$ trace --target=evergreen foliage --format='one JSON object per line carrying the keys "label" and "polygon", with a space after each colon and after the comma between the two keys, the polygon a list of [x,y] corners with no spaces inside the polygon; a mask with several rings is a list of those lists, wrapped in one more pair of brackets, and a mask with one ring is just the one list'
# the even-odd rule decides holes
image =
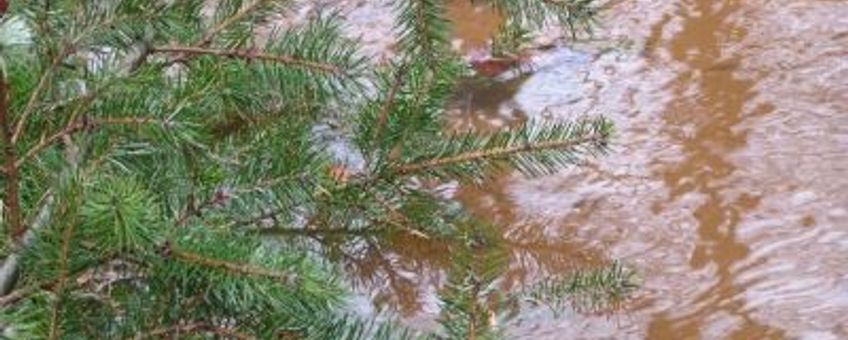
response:
{"label": "evergreen foliage", "polygon": [[[272,14],[289,10],[294,1],[264,0],[35,0],[14,2],[0,21],[0,140],[2,147],[4,260],[0,275],[0,335],[16,339],[187,338],[389,339],[419,336],[389,323],[378,323],[343,313],[345,291],[331,264],[295,245],[270,241],[264,234],[337,233],[341,235],[398,232],[453,242],[470,254],[495,254],[458,260],[446,293],[443,337],[458,338],[498,334],[478,313],[485,307],[480,297],[492,293],[498,268],[496,239],[454,206],[414,183],[413,179],[438,178],[478,182],[497,171],[514,169],[530,176],[548,174],[607,150],[613,127],[604,117],[570,122],[537,122],[492,134],[446,133],[442,111],[458,79],[468,75],[467,67],[447,48],[449,29],[442,0],[398,0],[397,38],[402,53],[389,65],[369,65],[358,51],[357,43],[341,36],[336,16],[326,13],[303,25],[272,33],[264,46],[255,44],[256,29]],[[585,28],[595,11],[591,1],[491,0],[491,5],[518,23],[534,27],[551,19],[573,30]],[[361,167],[339,161],[322,143],[318,127],[336,121],[344,137],[365,161]],[[582,286],[617,285],[609,280],[580,280]],[[554,297],[574,291],[546,289]]]}

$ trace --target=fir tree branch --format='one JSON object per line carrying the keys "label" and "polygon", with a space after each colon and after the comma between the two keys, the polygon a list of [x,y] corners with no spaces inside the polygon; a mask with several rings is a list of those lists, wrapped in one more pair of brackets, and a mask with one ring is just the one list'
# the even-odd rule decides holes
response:
{"label": "fir tree branch", "polygon": [[98,127],[109,125],[139,125],[160,123],[167,126],[167,122],[160,121],[150,118],[136,117],[119,117],[115,118],[106,118],[89,121],[82,121],[70,122],[61,130],[43,139],[37,144],[28,150],[15,164],[15,168],[21,167],[24,163],[37,154],[65,137],[67,137],[79,132],[87,130],[92,130]]}
{"label": "fir tree branch", "polygon": [[[16,303],[21,300],[41,291],[55,291],[60,280],[60,277],[57,277],[14,290],[5,295],[0,296],[0,307],[2,307]],[[111,261],[120,260],[137,265],[142,266],[143,261],[129,257],[120,256],[119,254],[112,254],[101,258],[84,267],[79,268],[68,274],[67,278],[77,278],[77,285],[81,285],[80,278],[100,266],[107,264]],[[93,252],[97,250],[95,245],[83,245],[82,247],[89,251]]]}
{"label": "fir tree branch", "polygon": [[377,120],[374,132],[374,140],[378,144],[381,137],[382,131],[387,123],[390,113],[395,102],[396,96],[403,84],[404,77],[406,76],[406,66],[402,65],[397,71],[392,87],[390,88],[385,101],[381,107]]}
{"label": "fir tree branch", "polygon": [[0,307],[4,307],[8,305],[13,304],[37,292],[44,290],[49,290],[55,285],[56,281],[52,280],[41,284],[25,287],[12,291],[6,295],[0,296]]}
{"label": "fir tree branch", "polygon": [[280,209],[275,209],[259,214],[259,215],[242,220],[237,220],[232,222],[225,227],[228,229],[243,226],[247,226],[256,224],[268,219],[275,219],[279,215],[284,213],[289,210],[286,208],[278,208]]}
{"label": "fir tree branch", "polygon": [[19,186],[18,169],[16,165],[17,159],[17,154],[14,141],[10,129],[9,86],[4,75],[0,75],[4,79],[0,79],[0,140],[3,144],[4,164],[3,168],[5,175],[5,187],[3,200],[5,217],[8,230],[9,239],[14,243],[23,235],[24,231],[19,193]]}
{"label": "fir tree branch", "polygon": [[447,48],[448,28],[447,22],[444,18],[444,0],[406,0],[398,2],[400,11],[395,27],[399,30],[399,38],[398,45],[411,57],[424,59],[429,68],[436,68],[438,54]]}
{"label": "fir tree branch", "polygon": [[166,244],[167,249],[164,251],[165,255],[170,255],[174,258],[187,263],[214,269],[220,269],[236,275],[244,275],[262,277],[288,284],[293,282],[296,277],[294,274],[276,271],[244,263],[232,262],[224,260],[205,257],[201,255],[187,251],[175,248]]}
{"label": "fir tree branch", "polygon": [[193,47],[204,47],[210,45],[214,37],[232,25],[239,21],[265,3],[269,2],[271,0],[257,0],[245,6],[244,6],[231,16],[222,21],[205,33],[201,39]]}
{"label": "fir tree branch", "polygon": [[[211,28],[195,43],[189,48],[192,49],[203,49],[209,46],[214,38],[229,27],[242,19],[263,4],[271,0],[256,0],[248,5],[244,6],[231,16],[225,19]],[[179,63],[183,63],[191,56],[199,54],[197,53],[183,53],[164,64],[167,66]],[[155,52],[151,48],[150,53]]]}
{"label": "fir tree branch", "polygon": [[19,266],[21,258],[21,254],[35,239],[36,232],[48,223],[50,218],[53,205],[54,198],[51,192],[48,192],[44,201],[29,229],[24,233],[21,240],[7,257],[0,268],[0,296],[4,296],[10,292],[14,287],[19,270]]}
{"label": "fir tree branch", "polygon": [[230,196],[223,190],[219,189],[212,195],[211,195],[198,206],[194,206],[192,202],[194,200],[189,200],[189,202],[184,210],[177,219],[176,226],[180,227],[185,225],[192,216],[201,216],[204,210],[208,209],[214,206],[225,202]]}
{"label": "fir tree branch", "polygon": [[50,78],[62,61],[67,55],[68,48],[66,47],[63,52],[58,54],[51,62],[47,69],[42,74],[37,85],[32,91],[28,100],[14,129],[11,139],[12,144],[16,143],[22,133],[29,116],[35,110],[35,104],[39,96],[47,87]]}
{"label": "fir tree branch", "polygon": [[331,236],[335,235],[348,236],[360,236],[375,235],[381,233],[381,231],[370,228],[361,228],[357,229],[345,228],[305,228],[283,227],[271,227],[267,228],[260,228],[250,229],[247,231],[261,234],[272,235],[303,236],[309,237],[320,236]]}
{"label": "fir tree branch", "polygon": [[247,334],[236,331],[232,329],[220,327],[203,321],[196,321],[173,326],[160,328],[144,333],[140,333],[133,337],[128,339],[140,340],[154,338],[158,339],[166,337],[167,335],[182,336],[186,336],[190,334],[208,333],[212,333],[218,336],[227,338],[244,339],[255,339],[255,337]]}
{"label": "fir tree branch", "polygon": [[[396,209],[394,209],[376,193],[374,196],[375,201],[386,211],[390,218],[382,221],[412,235],[427,240],[431,239],[428,235],[417,229],[415,229],[409,226],[410,224],[414,224],[410,218]],[[391,219],[392,216],[401,220],[400,222]]]}
{"label": "fir tree branch", "polygon": [[[14,129],[14,132],[11,140],[15,144],[23,133],[28,117],[35,111],[35,104],[42,92],[48,88],[50,78],[65,58],[74,53],[76,45],[84,38],[98,29],[118,24],[119,22],[133,18],[132,16],[115,16],[91,26],[87,28],[75,36],[62,46],[61,51],[53,59],[48,67],[42,74],[37,85],[32,91],[28,100]],[[140,19],[149,19],[160,14],[155,12],[143,14]]]}
{"label": "fir tree branch", "polygon": [[472,162],[489,159],[500,159],[508,157],[512,155],[549,149],[566,149],[585,144],[603,143],[607,137],[601,134],[594,134],[576,139],[547,141],[536,143],[528,143],[521,145],[485,150],[473,151],[452,156],[432,159],[417,163],[405,164],[399,166],[395,168],[395,172],[401,175],[406,175],[417,172],[424,171],[460,163]]}
{"label": "fir tree branch", "polygon": [[341,75],[345,73],[340,67],[332,64],[316,62],[283,55],[277,55],[269,54],[253,51],[230,49],[217,49],[200,47],[180,46],[164,46],[151,48],[151,51],[157,53],[182,53],[185,55],[209,55],[239,59],[246,60],[258,60],[300,67],[326,73]]}
{"label": "fir tree branch", "polygon": [[71,240],[74,236],[77,224],[74,218],[66,223],[67,224],[62,234],[61,250],[59,259],[60,263],[60,268],[59,275],[54,291],[58,293],[52,302],[52,306],[49,329],[49,340],[57,340],[61,335],[59,315],[61,311],[63,300],[62,292],[69,276],[69,255],[71,251]]}

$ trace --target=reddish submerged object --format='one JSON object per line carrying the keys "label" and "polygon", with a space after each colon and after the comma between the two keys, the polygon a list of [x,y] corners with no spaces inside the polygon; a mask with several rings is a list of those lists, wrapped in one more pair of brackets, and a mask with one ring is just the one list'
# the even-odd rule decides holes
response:
{"label": "reddish submerged object", "polygon": [[473,60],[470,62],[471,66],[477,73],[479,75],[486,77],[496,77],[511,69],[521,66],[524,58],[522,57],[488,57],[483,59]]}

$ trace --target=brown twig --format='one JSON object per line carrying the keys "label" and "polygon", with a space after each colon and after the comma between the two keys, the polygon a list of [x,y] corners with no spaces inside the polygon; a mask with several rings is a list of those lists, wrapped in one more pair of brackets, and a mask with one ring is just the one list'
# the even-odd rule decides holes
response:
{"label": "brown twig", "polygon": [[543,150],[548,149],[562,149],[574,147],[582,144],[603,142],[606,136],[602,135],[592,135],[581,138],[561,141],[550,141],[538,143],[529,143],[516,146],[468,152],[452,156],[432,159],[417,163],[405,164],[399,166],[395,168],[396,173],[403,175],[460,163],[471,162],[486,159],[500,158],[519,153]]}
{"label": "brown twig", "polygon": [[11,239],[16,241],[24,234],[25,230],[22,219],[22,213],[20,204],[19,189],[18,167],[16,166],[17,158],[17,154],[11,131],[11,123],[9,115],[9,85],[5,79],[0,79],[0,140],[3,144],[4,161],[3,170],[5,174],[5,189],[3,201],[8,229]]}
{"label": "brown twig", "polygon": [[398,69],[392,86],[389,91],[385,101],[382,106],[376,123],[374,134],[374,141],[378,142],[381,136],[382,131],[387,123],[389,114],[395,102],[397,93],[403,84],[404,77],[406,76],[406,67],[404,66]]}
{"label": "brown twig", "polygon": [[335,65],[326,63],[315,62],[290,56],[269,54],[254,51],[233,49],[220,49],[200,47],[184,46],[163,46],[150,48],[153,53],[182,53],[186,55],[208,55],[248,60],[258,60],[289,65],[316,70],[322,72],[334,74],[344,74],[343,70],[339,67]]}

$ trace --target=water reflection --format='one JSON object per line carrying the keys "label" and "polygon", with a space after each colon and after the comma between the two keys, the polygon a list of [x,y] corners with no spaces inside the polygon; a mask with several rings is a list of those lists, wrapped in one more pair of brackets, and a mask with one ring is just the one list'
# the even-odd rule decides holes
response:
{"label": "water reflection", "polygon": [[[732,298],[741,290],[736,285],[735,273],[730,270],[735,263],[747,257],[750,250],[744,242],[739,241],[736,234],[741,216],[756,208],[760,198],[746,194],[730,197],[723,190],[728,184],[724,180],[736,170],[736,166],[724,156],[745,145],[747,131],[736,127],[743,120],[746,103],[756,95],[753,91],[754,81],[735,77],[734,70],[742,61],[740,56],[724,49],[723,42],[744,35],[745,29],[728,22],[733,14],[741,8],[738,1],[718,2],[707,0],[694,2],[679,15],[685,19],[681,29],[667,46],[673,59],[688,66],[671,85],[676,99],[666,111],[666,128],[683,148],[684,160],[659,172],[669,189],[669,201],[695,191],[705,196],[703,203],[692,212],[698,223],[698,240],[689,263],[696,271],[713,264],[718,281],[694,297],[695,310],[679,315],[669,315],[664,312],[656,316],[648,327],[648,337],[658,339],[686,337],[699,337],[703,319],[712,314],[724,311],[741,321],[744,332],[736,335],[741,338],[753,336],[757,338],[780,335],[779,331],[760,325],[744,312],[744,300]],[[696,86],[698,96],[690,96],[692,86]]]}

